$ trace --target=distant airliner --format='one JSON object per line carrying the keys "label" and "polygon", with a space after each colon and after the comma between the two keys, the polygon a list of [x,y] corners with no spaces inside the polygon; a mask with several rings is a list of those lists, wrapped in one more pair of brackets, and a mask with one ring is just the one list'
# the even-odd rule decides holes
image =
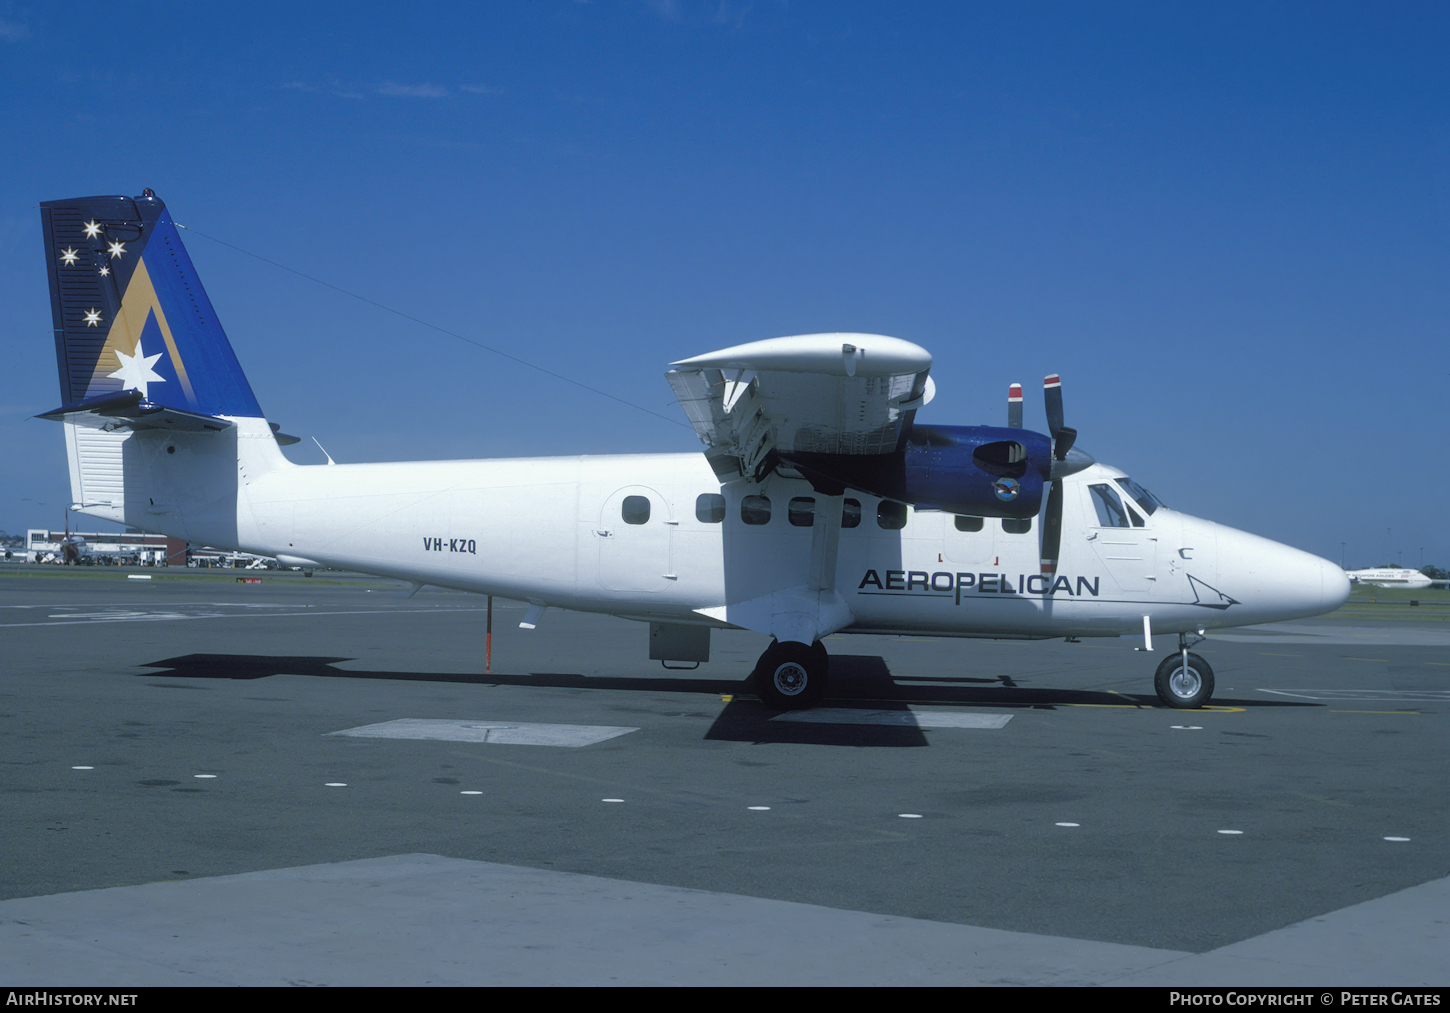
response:
{"label": "distant airliner", "polygon": [[[301,466],[287,460],[246,379],[162,201],[148,190],[140,198],[90,197],[41,204],[63,406],[41,416],[64,423],[75,511],[197,543],[273,556],[288,565],[325,565],[528,601],[524,627],[536,628],[548,606],[616,615],[650,624],[650,658],[684,663],[708,660],[711,629],[742,628],[773,638],[754,669],[754,688],[772,708],[806,707],[821,697],[829,667],[823,638],[838,633],[1024,639],[1141,636],[1178,633],[1178,647],[1156,668],[1155,691],[1169,707],[1201,707],[1214,691],[1213,669],[1189,649],[1209,629],[1311,616],[1334,610],[1347,599],[1350,583],[1339,566],[1302,551],[1172,510],[1135,481],[1076,448],[1056,374],[1044,381],[1048,434],[1022,429],[1022,388],[1010,386],[1007,427],[917,425],[917,412],[932,399],[931,355],[910,341],[870,334],[818,334],[757,341],[677,362],[666,375],[705,453]],[[421,413],[442,426],[467,424],[488,411],[486,399],[464,409],[394,404],[372,390],[358,402],[381,413]]]}
{"label": "distant airliner", "polygon": [[1429,587],[1437,583],[1419,570],[1393,568],[1377,568],[1349,571],[1345,574],[1353,584],[1369,584],[1384,588],[1399,588],[1420,589]]}

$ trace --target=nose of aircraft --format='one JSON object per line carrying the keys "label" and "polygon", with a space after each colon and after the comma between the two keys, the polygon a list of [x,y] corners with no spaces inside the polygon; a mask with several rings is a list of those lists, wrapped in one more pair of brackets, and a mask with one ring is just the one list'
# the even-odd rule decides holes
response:
{"label": "nose of aircraft", "polygon": [[1333,562],[1295,548],[1244,532],[1220,527],[1218,533],[1218,567],[1221,590],[1245,606],[1232,617],[1240,624],[1268,622],[1321,615],[1339,608],[1348,599],[1350,584],[1343,570]]}
{"label": "nose of aircraft", "polygon": [[1325,559],[1314,557],[1320,565],[1322,596],[1322,612],[1334,611],[1346,602],[1351,590],[1351,584],[1344,570],[1339,566]]}

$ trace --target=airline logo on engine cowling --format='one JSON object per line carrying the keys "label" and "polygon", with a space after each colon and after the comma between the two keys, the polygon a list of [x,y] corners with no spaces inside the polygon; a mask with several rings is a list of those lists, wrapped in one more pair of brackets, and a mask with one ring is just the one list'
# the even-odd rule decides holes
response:
{"label": "airline logo on engine cowling", "polygon": [[993,482],[993,487],[996,497],[1005,502],[1009,502],[1017,497],[1021,488],[1020,483],[1009,477],[1003,477]]}
{"label": "airline logo on engine cowling", "polygon": [[1100,577],[1092,577],[1040,574],[1008,574],[996,572],[967,572],[886,570],[883,577],[877,570],[869,569],[858,586],[858,594],[910,594],[916,596],[951,597],[960,605],[962,593],[1050,597],[1063,594],[1073,597],[1099,597]]}

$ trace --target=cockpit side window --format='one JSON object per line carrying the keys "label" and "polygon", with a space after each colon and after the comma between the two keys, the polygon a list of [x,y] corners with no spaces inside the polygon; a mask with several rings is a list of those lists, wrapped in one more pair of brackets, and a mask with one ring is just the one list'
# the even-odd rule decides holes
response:
{"label": "cockpit side window", "polygon": [[1115,480],[1141,508],[1147,515],[1151,516],[1157,508],[1164,505],[1154,495],[1130,478],[1119,478]]}
{"label": "cockpit side window", "polygon": [[1126,528],[1130,526],[1127,511],[1118,495],[1109,484],[1093,484],[1089,488],[1100,526]]}

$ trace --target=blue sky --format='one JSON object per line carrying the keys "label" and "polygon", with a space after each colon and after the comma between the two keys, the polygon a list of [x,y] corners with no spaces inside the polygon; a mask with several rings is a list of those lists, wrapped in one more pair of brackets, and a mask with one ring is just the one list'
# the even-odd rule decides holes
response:
{"label": "blue sky", "polygon": [[[1168,3],[539,2],[506,4],[41,4],[0,2],[0,298],[7,309],[0,335],[0,529],[61,524],[69,496],[59,426],[29,418],[58,404],[37,202],[153,187],[181,224],[683,422],[662,374],[670,360],[768,336],[838,329],[907,337],[932,351],[938,394],[921,421],[1002,424],[1009,381],[1029,387],[1028,425],[1042,426],[1040,377],[1062,372],[1068,416],[1086,450],[1129,471],[1174,507],[1292,544],[1358,566],[1393,559],[1450,566],[1445,433],[1450,295],[1450,9],[1442,4]],[[193,235],[187,244],[264,410],[287,431],[317,438],[338,461],[693,450],[689,429],[581,390]]]}

